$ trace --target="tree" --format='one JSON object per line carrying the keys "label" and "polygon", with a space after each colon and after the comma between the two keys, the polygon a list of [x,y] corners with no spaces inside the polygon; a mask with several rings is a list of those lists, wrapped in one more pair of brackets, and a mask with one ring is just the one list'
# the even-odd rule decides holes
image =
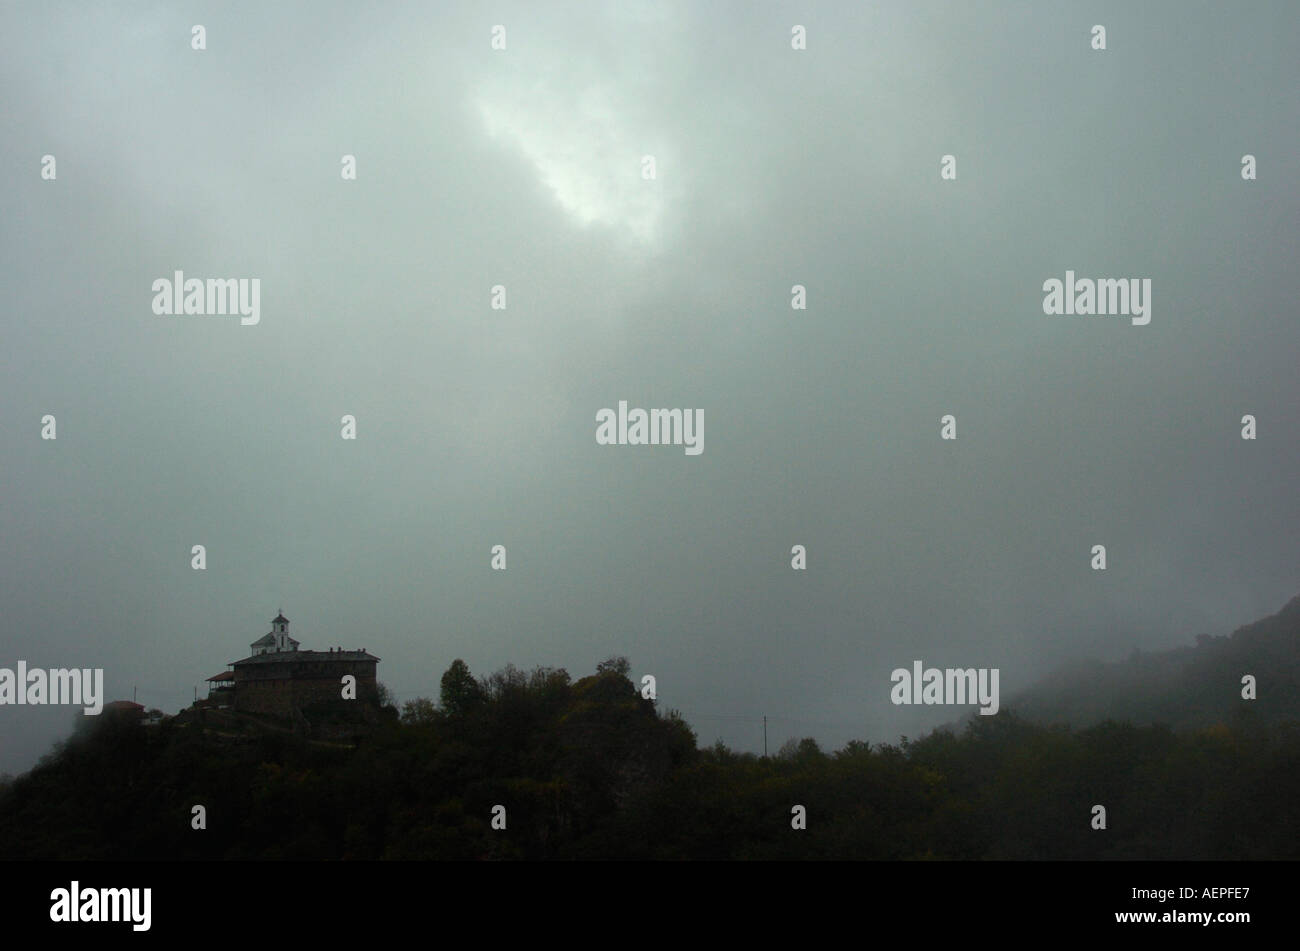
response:
{"label": "tree", "polygon": [[615,673],[623,677],[628,677],[631,669],[631,665],[629,660],[625,656],[617,655],[609,658],[597,664],[596,670],[598,674],[611,673]]}
{"label": "tree", "polygon": [[463,716],[481,704],[484,699],[483,689],[472,675],[464,660],[455,659],[440,680],[440,700],[443,711],[453,717]]}
{"label": "tree", "polygon": [[402,705],[400,720],[404,725],[413,726],[422,726],[431,724],[437,721],[438,713],[433,702],[427,698],[422,697],[406,702]]}

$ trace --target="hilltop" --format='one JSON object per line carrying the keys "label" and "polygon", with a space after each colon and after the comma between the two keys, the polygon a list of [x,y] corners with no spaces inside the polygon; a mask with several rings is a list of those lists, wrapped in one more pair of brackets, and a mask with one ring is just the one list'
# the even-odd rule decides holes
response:
{"label": "hilltop", "polygon": [[[1018,713],[1031,721],[1085,727],[1110,719],[1138,724],[1162,723],[1177,728],[1207,727],[1219,723],[1277,724],[1300,720],[1300,595],[1274,615],[1241,627],[1228,636],[1199,635],[1195,644],[1161,652],[1134,652],[1125,660],[1117,663],[1087,662],[1062,669],[1007,702]],[[1246,674],[1256,677],[1257,699],[1248,702],[1242,699],[1242,679]]]}
{"label": "hilltop", "polygon": [[[471,859],[1300,859],[1300,725],[1295,721],[1298,598],[1277,615],[1191,647],[1065,673],[1021,697],[1025,716],[1010,707],[916,740],[875,746],[856,740],[829,754],[810,738],[788,744],[772,759],[699,745],[687,722],[636,691],[626,659],[613,657],[576,682],[563,670],[506,668],[480,680],[458,659],[441,677],[439,698],[383,706],[367,728],[324,740],[271,718],[200,709],[147,726],[138,717],[102,715],[58,747],[27,775],[0,785],[0,859],[204,859],[208,860]],[[1260,700],[1240,699],[1242,674],[1258,677]],[[1105,828],[1095,825],[1098,806],[1105,809]]]}

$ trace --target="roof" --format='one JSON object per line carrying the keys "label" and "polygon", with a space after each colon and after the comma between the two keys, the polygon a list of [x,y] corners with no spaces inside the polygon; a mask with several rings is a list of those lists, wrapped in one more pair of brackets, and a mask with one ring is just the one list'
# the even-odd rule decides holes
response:
{"label": "roof", "polygon": [[273,619],[272,623],[277,623],[281,622],[288,623],[288,619],[280,613]]}
{"label": "roof", "polygon": [[364,650],[348,651],[330,651],[301,650],[289,652],[270,652],[252,656],[233,662],[232,666],[275,663],[315,662],[336,660],[337,661],[372,661],[377,662],[381,659],[372,655]]}
{"label": "roof", "polygon": [[218,682],[233,681],[235,672],[228,670],[207,679],[208,682]]}
{"label": "roof", "polygon": [[104,704],[101,712],[143,712],[145,708],[141,704],[130,701],[120,700]]}
{"label": "roof", "polygon": [[276,637],[274,633],[267,633],[257,640],[253,642],[251,646],[257,647],[255,646],[267,645],[276,643]]}

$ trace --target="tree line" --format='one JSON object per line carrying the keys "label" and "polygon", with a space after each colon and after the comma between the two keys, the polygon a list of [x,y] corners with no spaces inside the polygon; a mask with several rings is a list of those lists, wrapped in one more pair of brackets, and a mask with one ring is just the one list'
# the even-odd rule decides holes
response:
{"label": "tree line", "polygon": [[[102,716],[63,742],[26,775],[0,782],[0,857],[7,859],[330,860],[769,859],[964,860],[998,859],[1296,859],[1300,852],[1300,726],[1241,715],[1194,730],[1108,721],[1079,730],[1028,721],[1011,709],[894,745],[855,741],[829,753],[810,738],[787,744],[774,758],[736,752],[719,743],[702,748],[683,717],[639,696],[624,658],[612,658],[576,682],[562,668],[506,669],[477,679],[459,659],[442,675],[439,696],[386,705],[379,724],[351,746],[317,742],[284,730],[214,731],[184,712],[150,728],[125,717]],[[204,806],[205,829],[194,829],[194,805]],[[1105,809],[1105,828],[1096,828],[1096,805]]]}

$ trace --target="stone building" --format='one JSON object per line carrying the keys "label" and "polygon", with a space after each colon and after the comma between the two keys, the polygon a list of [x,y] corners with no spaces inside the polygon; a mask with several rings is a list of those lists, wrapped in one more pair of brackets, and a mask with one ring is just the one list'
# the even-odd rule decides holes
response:
{"label": "stone building", "polygon": [[[221,683],[222,700],[236,711],[269,714],[297,719],[305,713],[336,711],[340,713],[356,712],[358,706],[376,707],[378,703],[377,664],[380,659],[363,650],[330,649],[325,651],[299,650],[299,642],[288,635],[288,619],[281,614],[272,621],[272,631],[250,644],[251,655],[230,664],[232,677],[218,676],[209,680]],[[356,678],[356,700],[343,700],[343,679],[347,674]]]}

